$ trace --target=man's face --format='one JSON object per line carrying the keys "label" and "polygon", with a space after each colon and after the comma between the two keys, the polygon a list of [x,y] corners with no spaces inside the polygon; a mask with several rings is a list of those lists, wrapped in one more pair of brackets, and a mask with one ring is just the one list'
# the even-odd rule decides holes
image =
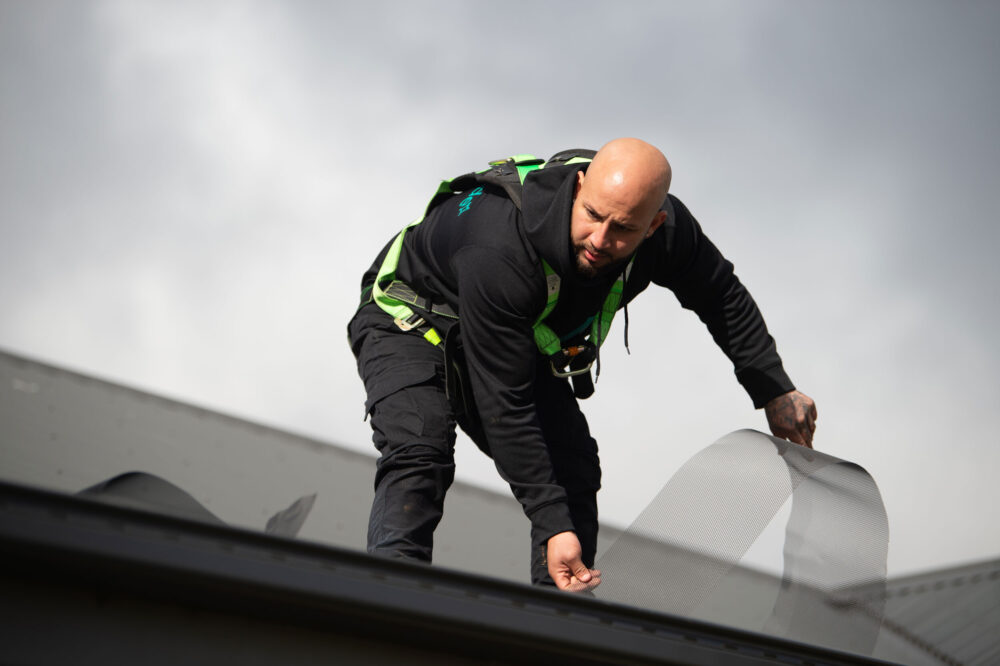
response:
{"label": "man's face", "polygon": [[578,175],[571,217],[571,240],[576,260],[578,273],[585,277],[594,277],[616,268],[636,250],[642,241],[662,223],[665,214],[649,210],[650,206],[637,199],[636,195],[612,180],[607,183],[587,181],[582,170]]}

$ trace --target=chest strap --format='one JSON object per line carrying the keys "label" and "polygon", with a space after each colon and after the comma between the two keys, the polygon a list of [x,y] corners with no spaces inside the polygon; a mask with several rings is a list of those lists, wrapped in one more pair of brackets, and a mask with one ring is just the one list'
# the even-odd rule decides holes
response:
{"label": "chest strap", "polygon": [[[548,358],[554,375],[561,377],[579,375],[589,371],[596,357],[596,351],[607,337],[614,317],[622,300],[625,283],[630,275],[634,262],[634,255],[629,261],[624,271],[617,277],[603,303],[601,309],[593,319],[586,344],[564,347],[561,339],[543,320],[549,316],[557,304],[561,278],[543,258],[542,263],[545,274],[548,295],[546,305],[534,326],[534,338],[539,351]],[[572,364],[570,369],[561,371],[567,364]]]}

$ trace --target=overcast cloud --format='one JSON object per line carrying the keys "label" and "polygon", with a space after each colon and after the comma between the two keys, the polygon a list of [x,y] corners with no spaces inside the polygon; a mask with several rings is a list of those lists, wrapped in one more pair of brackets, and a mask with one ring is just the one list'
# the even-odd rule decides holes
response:
{"label": "overcast cloud", "polygon": [[[362,419],[363,390],[344,338],[361,273],[393,232],[418,214],[438,181],[507,154],[598,146],[614,136],[637,135],[661,147],[674,165],[674,186],[760,303],[793,380],[819,403],[817,447],[865,466],[880,485],[891,520],[890,575],[998,555],[1000,536],[989,508],[1000,504],[995,478],[1000,461],[994,421],[1000,407],[998,328],[1000,129],[997,125],[1000,6],[986,2],[918,2],[478,3],[162,2],[3,2],[0,10],[0,347],[368,452],[371,434]],[[604,460],[603,517],[627,525],[686,459],[730,430],[765,426],[698,320],[653,288],[630,308],[632,356],[624,356],[617,327],[609,342],[597,393],[586,407]],[[490,463],[467,443],[459,449],[459,478],[503,489]]]}

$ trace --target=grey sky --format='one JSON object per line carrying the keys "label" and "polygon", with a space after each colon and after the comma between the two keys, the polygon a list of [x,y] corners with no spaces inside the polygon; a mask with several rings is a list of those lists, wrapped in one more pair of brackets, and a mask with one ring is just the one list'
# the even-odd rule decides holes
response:
{"label": "grey sky", "polygon": [[[569,146],[594,147],[615,136],[637,135],[663,148],[675,167],[673,188],[728,257],[760,303],[792,377],[820,406],[817,447],[865,466],[880,485],[891,518],[890,574],[998,555],[1000,535],[986,511],[1000,502],[993,478],[1000,463],[993,418],[1000,410],[996,249],[1000,130],[997,126],[1000,6],[986,2],[522,3],[518,4],[261,2],[7,2],[0,8],[0,347],[368,451],[370,434],[361,417],[363,396],[344,337],[360,274],[394,231],[418,214],[439,178],[459,174],[496,157],[519,152],[547,155]],[[765,426],[700,323],[668,294],[651,290],[630,308],[632,357],[621,349],[619,328],[612,332],[597,393],[586,407],[604,460],[603,516],[627,525],[685,460],[729,430]],[[502,489],[490,463],[470,446],[459,446],[459,476]]]}

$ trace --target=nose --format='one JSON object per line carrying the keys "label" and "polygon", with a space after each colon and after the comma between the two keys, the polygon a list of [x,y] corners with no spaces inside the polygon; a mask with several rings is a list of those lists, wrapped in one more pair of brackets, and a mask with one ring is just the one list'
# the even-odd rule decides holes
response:
{"label": "nose", "polygon": [[592,232],[590,237],[591,243],[595,249],[600,250],[606,249],[609,245],[608,224],[598,224]]}

